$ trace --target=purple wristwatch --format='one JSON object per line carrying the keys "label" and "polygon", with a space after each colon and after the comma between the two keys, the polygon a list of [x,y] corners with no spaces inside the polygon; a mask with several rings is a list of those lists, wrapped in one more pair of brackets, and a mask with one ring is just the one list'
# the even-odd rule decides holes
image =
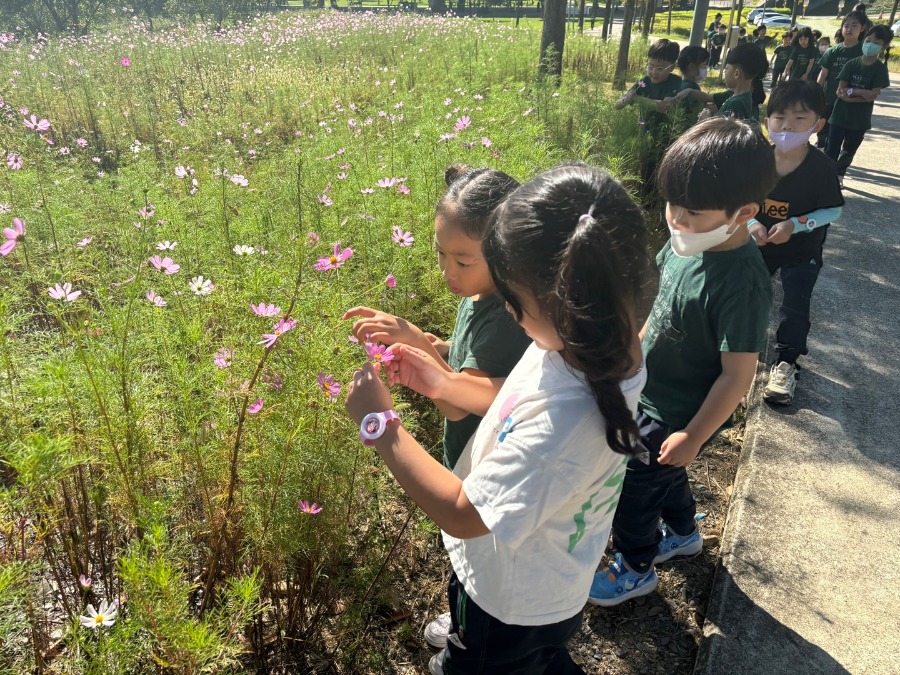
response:
{"label": "purple wristwatch", "polygon": [[382,412],[370,413],[364,417],[360,425],[359,437],[363,444],[367,446],[372,446],[374,441],[380,438],[384,433],[388,424],[392,421],[400,421],[400,416],[393,410],[389,410]]}

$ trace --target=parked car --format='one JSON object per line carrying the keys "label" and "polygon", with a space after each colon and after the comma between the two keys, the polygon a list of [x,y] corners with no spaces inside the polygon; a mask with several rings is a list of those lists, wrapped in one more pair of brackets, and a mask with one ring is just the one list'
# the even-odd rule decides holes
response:
{"label": "parked car", "polygon": [[748,23],[755,25],[761,25],[763,21],[770,19],[782,17],[790,18],[790,16],[782,13],[771,10],[755,10],[748,15]]}
{"label": "parked car", "polygon": [[895,37],[900,37],[900,19],[893,24],[892,29],[893,33]]}
{"label": "parked car", "polygon": [[760,20],[757,24],[757,26],[764,25],[769,29],[782,30],[788,30],[793,26],[800,28],[809,27],[805,24],[798,23],[792,24],[790,16],[779,14],[780,15],[770,17]]}
{"label": "parked car", "polygon": [[747,16],[748,22],[755,24],[757,20],[763,18],[764,15],[769,14],[774,14],[778,13],[774,11],[775,3],[773,0],[762,4],[751,10]]}

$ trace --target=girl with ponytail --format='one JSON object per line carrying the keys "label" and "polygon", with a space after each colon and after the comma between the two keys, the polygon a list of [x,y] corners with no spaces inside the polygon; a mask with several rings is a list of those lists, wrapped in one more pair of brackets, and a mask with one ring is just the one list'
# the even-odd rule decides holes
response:
{"label": "girl with ponytail", "polygon": [[[384,364],[389,385],[401,384],[436,400],[460,395],[472,406],[488,402],[487,412],[452,473],[432,458],[400,424],[392,424],[372,442],[403,488],[440,527],[453,567],[448,589],[451,619],[446,649],[431,660],[431,673],[583,673],[570,657],[565,644],[578,629],[592,579],[605,548],[629,457],[638,432],[635,420],[639,396],[645,381],[636,315],[647,268],[647,237],[641,212],[618,182],[599,170],[573,163],[549,170],[513,192],[496,211],[493,227],[485,234],[481,248],[495,286],[511,314],[534,341],[498,391],[484,378],[470,378],[464,385],[423,350],[399,343],[390,349],[394,359]],[[355,373],[345,406],[357,423],[382,414],[393,420],[391,395],[375,368],[368,364]]]}

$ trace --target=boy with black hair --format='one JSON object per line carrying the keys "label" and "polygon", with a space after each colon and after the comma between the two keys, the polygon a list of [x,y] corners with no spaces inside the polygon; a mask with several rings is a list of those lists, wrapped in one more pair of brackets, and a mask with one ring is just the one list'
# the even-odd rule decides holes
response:
{"label": "boy with black hair", "polygon": [[837,97],[838,76],[846,63],[852,59],[862,56],[862,49],[861,36],[866,17],[854,12],[844,18],[840,31],[842,42],[837,43],[826,51],[819,61],[820,71],[816,82],[823,88],[825,99],[825,111],[823,116],[826,121],[821,130],[818,132],[816,146],[821,149],[826,148],[828,132],[828,120],[832,114]]}
{"label": "boy with black hair", "polygon": [[775,48],[770,65],[772,72],[771,89],[774,89],[778,84],[784,71],[785,66],[789,60],[792,49],[791,44],[792,37],[789,31],[782,34],[782,44]]}
{"label": "boy with black hair", "polygon": [[829,224],[840,216],[843,201],[834,162],[823,154],[812,149],[808,139],[824,125],[825,102],[821,88],[810,82],[798,80],[783,84],[772,94],[767,107],[766,126],[774,146],[778,183],[767,197],[759,214],[749,222],[750,233],[760,247],[768,270],[773,275],[780,270],[783,298],[776,335],[776,357],[763,395],[767,402],[788,405],[794,401],[799,356],[807,354],[807,338],[810,327],[810,304],[812,291],[823,263],[822,251]]}
{"label": "boy with black hair", "polygon": [[863,56],[852,59],[846,63],[839,74],[834,109],[828,121],[830,126],[826,150],[826,154],[837,162],[837,172],[842,185],[845,173],[871,124],[871,119],[874,103],[883,88],[888,87],[890,83],[887,67],[879,58],[892,40],[893,34],[887,25],[876,25],[867,32],[862,48]]}
{"label": "boy with black hair", "polygon": [[[759,106],[766,96],[762,88],[762,80],[768,69],[768,61],[765,53],[760,47],[750,44],[740,44],[729,51],[723,73],[724,84],[734,93],[723,100],[713,97],[713,102],[718,108],[716,115],[720,117],[734,117],[759,122]],[[701,113],[700,118],[705,119],[714,113],[708,108]],[[696,94],[690,93],[691,98],[699,98]]]}
{"label": "boy with black hair", "polygon": [[703,542],[695,522],[696,507],[685,469],[713,436],[731,423],[731,416],[755,376],[759,352],[764,350],[772,302],[772,289],[767,270],[745,226],[776,181],[774,154],[760,127],[745,120],[717,117],[694,126],[672,144],[660,164],[657,180],[661,196],[666,200],[666,217],[671,237],[656,258],[660,271],[659,291],[641,335],[648,380],[640,399],[638,422],[640,437],[635,456],[628,461],[620,500],[613,524],[613,542],[617,552],[615,560],[595,574],[588,602],[609,607],[653,591],[659,581],[653,565],[677,556],[699,553]]}

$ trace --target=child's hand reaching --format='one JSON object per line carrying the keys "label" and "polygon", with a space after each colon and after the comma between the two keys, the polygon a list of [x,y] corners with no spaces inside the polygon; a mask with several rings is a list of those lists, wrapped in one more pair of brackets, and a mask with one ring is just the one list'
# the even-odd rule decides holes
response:
{"label": "child's hand reaching", "polygon": [[404,386],[431,399],[440,399],[448,382],[448,371],[439,364],[425,351],[403,344],[396,344],[389,350],[395,358],[386,364],[388,385],[393,386],[399,384]]}
{"label": "child's hand reaching", "polygon": [[696,457],[699,452],[701,444],[697,444],[696,441],[683,431],[679,431],[671,434],[662,444],[658,462],[661,464],[678,467],[687,467]]}
{"label": "child's hand reaching", "polygon": [[708,103],[704,109],[700,111],[698,117],[698,121],[703,121],[711,118],[714,114],[714,104]]}
{"label": "child's hand reaching", "polygon": [[358,426],[365,416],[374,412],[383,412],[393,408],[393,402],[390,392],[379,376],[379,367],[370,363],[366,363],[354,372],[345,402],[345,408]]}
{"label": "child's hand reaching", "polygon": [[759,247],[765,246],[768,242],[768,232],[765,227],[761,223],[757,222],[749,226],[749,232]]}
{"label": "child's hand reaching", "polygon": [[367,340],[380,342],[387,345],[402,343],[426,348],[431,343],[422,330],[413,324],[397,316],[367,307],[354,307],[346,312],[343,316],[344,320],[356,317],[362,317],[353,324],[352,333],[360,342]]}
{"label": "child's hand reaching", "polygon": [[777,223],[770,228],[767,234],[767,242],[771,244],[782,244],[788,241],[794,232],[794,223],[790,220],[786,220]]}
{"label": "child's hand reaching", "polygon": [[443,340],[429,332],[424,332],[425,337],[435,350],[443,359],[447,360],[451,346],[451,342]]}

